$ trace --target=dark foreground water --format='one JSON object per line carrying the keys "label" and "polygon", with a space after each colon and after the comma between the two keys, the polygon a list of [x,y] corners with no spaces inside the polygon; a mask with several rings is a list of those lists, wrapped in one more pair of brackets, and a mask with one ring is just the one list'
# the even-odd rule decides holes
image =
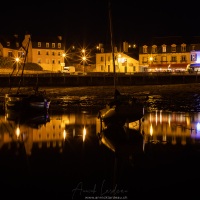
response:
{"label": "dark foreground water", "polygon": [[54,109],[47,115],[21,118],[17,115],[7,115],[1,114],[0,119],[0,191],[2,198],[7,199],[15,198],[24,199],[46,199],[50,198],[59,199],[140,199],[148,198],[159,199],[179,199],[184,197],[190,199],[195,199],[199,196],[200,166],[200,133],[199,129],[200,113],[196,112],[166,112],[157,110],[145,113],[144,120],[142,124],[140,132],[133,131],[138,128],[138,122],[129,124],[131,143],[134,149],[131,155],[127,157],[123,154],[116,154],[99,141],[97,135],[100,131],[100,122],[97,116],[97,112],[91,109],[70,110],[66,110],[61,112]]}
{"label": "dark foreground water", "polygon": [[[105,87],[51,88],[44,88],[52,100],[49,115],[30,116],[29,114],[22,118],[17,114],[7,115],[1,111],[0,120],[0,188],[2,199],[18,198],[23,199],[46,199],[50,198],[61,199],[142,199],[146,198],[161,199],[195,199],[199,196],[200,166],[200,133],[199,129],[200,115],[200,88],[198,84],[192,85],[129,87],[121,87],[120,91],[125,94],[129,94],[140,99],[144,104],[147,111],[139,133],[133,130],[138,127],[138,123],[130,124],[129,136],[131,149],[131,154],[115,153],[100,141],[98,135],[100,131],[100,123],[97,117],[98,110],[113,96],[113,87]],[[122,128],[112,128],[110,132],[119,133]],[[3,100],[5,89],[2,89],[1,101]],[[122,149],[127,149],[124,145]]]}

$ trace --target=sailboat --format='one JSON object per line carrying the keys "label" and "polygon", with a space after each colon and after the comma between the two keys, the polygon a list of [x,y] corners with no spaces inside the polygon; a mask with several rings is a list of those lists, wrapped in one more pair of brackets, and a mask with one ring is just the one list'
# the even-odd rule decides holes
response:
{"label": "sailboat", "polygon": [[114,77],[114,97],[112,101],[107,104],[106,105],[104,109],[99,110],[98,114],[98,118],[102,120],[105,124],[111,124],[120,123],[123,125],[127,122],[131,122],[142,119],[144,115],[144,108],[143,104],[139,102],[136,98],[131,97],[128,95],[122,95],[116,86],[116,77],[115,58],[113,40],[112,22],[111,15],[111,9],[110,0],[109,2],[109,18],[111,45],[112,53]]}
{"label": "sailboat", "polygon": [[[6,112],[12,111],[29,112],[47,111],[49,108],[51,100],[46,96],[46,92],[44,91],[39,91],[38,88],[38,83],[36,83],[36,85],[32,93],[28,92],[22,92],[20,91],[21,87],[21,83],[23,78],[24,70],[28,54],[29,45],[31,40],[31,37],[29,37],[27,43],[25,47],[21,47],[25,50],[23,60],[23,64],[20,79],[18,88],[16,92],[11,92],[11,85],[9,91],[5,94],[4,103],[4,108]],[[15,69],[15,67],[13,70],[14,73]],[[11,77],[13,74],[12,72]]]}

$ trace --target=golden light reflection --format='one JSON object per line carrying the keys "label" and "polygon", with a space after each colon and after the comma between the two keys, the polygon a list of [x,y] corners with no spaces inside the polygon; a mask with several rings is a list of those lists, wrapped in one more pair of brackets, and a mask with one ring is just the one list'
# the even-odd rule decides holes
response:
{"label": "golden light reflection", "polygon": [[19,137],[20,135],[20,129],[21,128],[17,127],[15,132],[18,140]]}
{"label": "golden light reflection", "polygon": [[168,120],[169,128],[171,125],[171,115],[169,115]]}
{"label": "golden light reflection", "polygon": [[156,112],[156,126],[158,121],[157,111]]}
{"label": "golden light reflection", "polygon": [[150,134],[152,137],[153,133],[153,127],[151,122],[150,129]]}
{"label": "golden light reflection", "polygon": [[67,133],[65,129],[63,132],[63,139],[65,140],[67,136]]}
{"label": "golden light reflection", "polygon": [[162,111],[160,111],[160,123],[162,123]]}
{"label": "golden light reflection", "polygon": [[86,137],[86,129],[84,125],[83,132],[83,143],[85,141]]}

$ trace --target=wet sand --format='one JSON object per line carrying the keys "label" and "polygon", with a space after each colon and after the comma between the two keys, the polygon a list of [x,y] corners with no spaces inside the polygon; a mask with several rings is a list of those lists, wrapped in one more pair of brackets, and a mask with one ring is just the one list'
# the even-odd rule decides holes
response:
{"label": "wet sand", "polygon": [[[199,105],[200,103],[200,83],[195,83],[193,84],[187,84],[165,85],[157,85],[135,86],[117,86],[117,89],[123,94],[132,96],[138,98],[142,102],[151,110],[159,109],[163,110],[188,111],[200,111]],[[108,86],[91,86],[89,87],[40,87],[39,90],[41,91],[45,91],[47,95],[51,100],[51,108],[58,106],[63,108],[74,107],[103,107],[109,100],[113,98],[114,91],[114,87]],[[1,88],[0,96],[1,98],[1,103],[4,99],[4,95],[9,91],[9,88]],[[20,92],[33,92],[33,88],[20,88]],[[16,92],[18,88],[12,88],[11,92]]]}

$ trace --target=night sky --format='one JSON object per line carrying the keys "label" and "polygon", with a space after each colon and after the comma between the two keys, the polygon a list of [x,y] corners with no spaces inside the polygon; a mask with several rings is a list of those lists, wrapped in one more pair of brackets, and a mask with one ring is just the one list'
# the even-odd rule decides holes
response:
{"label": "night sky", "polygon": [[[81,1],[78,0],[62,2],[56,1],[45,3],[38,2],[30,3],[19,2],[5,3],[4,8],[1,8],[0,16],[1,22],[0,34],[25,34],[27,31],[33,35],[61,35],[65,36],[68,43],[81,42],[90,44],[107,43],[110,41],[109,18],[108,0],[89,0]],[[111,0],[111,11],[113,30],[113,36],[115,44],[125,41],[137,43],[142,43],[148,40],[152,37],[165,36],[199,36],[200,32],[199,13],[197,3],[193,2],[186,2],[162,1],[154,3],[154,1],[140,1],[122,0],[124,1]]]}

